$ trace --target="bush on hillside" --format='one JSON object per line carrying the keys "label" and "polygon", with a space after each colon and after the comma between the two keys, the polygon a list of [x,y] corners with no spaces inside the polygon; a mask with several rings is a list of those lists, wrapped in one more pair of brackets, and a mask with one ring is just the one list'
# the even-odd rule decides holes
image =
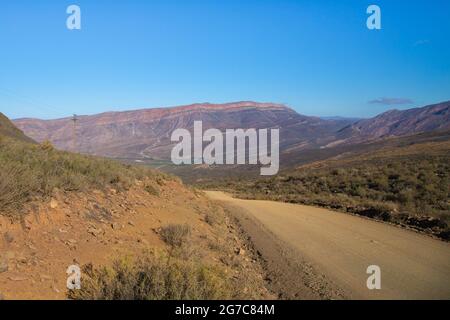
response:
{"label": "bush on hillside", "polygon": [[89,300],[201,300],[230,299],[233,295],[232,288],[228,285],[226,274],[220,269],[198,263],[149,254],[133,262],[123,260],[115,262],[111,268],[94,269],[91,264],[84,267],[81,285],[81,290],[71,290],[68,295],[70,299]]}
{"label": "bush on hillside", "polygon": [[93,188],[100,189],[111,187],[120,190],[126,190],[137,180],[151,178],[159,183],[163,180],[168,179],[166,175],[147,168],[127,165],[110,160],[55,150],[49,141],[39,145],[25,143],[9,139],[3,138],[0,144],[0,214],[17,215],[17,209],[34,196],[45,197],[50,196],[55,188],[66,191],[85,191]]}
{"label": "bush on hillside", "polygon": [[191,226],[184,224],[185,225],[179,224],[171,224],[161,228],[160,234],[163,240],[170,246],[174,248],[181,247],[188,240],[191,233]]}

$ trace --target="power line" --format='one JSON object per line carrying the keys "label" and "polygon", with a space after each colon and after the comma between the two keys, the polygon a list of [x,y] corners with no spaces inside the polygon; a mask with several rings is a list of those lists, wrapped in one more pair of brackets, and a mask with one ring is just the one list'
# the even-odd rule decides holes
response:
{"label": "power line", "polygon": [[28,105],[49,111],[56,114],[60,113],[60,110],[59,110],[53,106],[48,105],[47,103],[43,103],[35,99],[25,95],[19,93],[7,88],[4,88],[0,87],[0,91],[3,91],[3,93],[17,100],[20,100]]}

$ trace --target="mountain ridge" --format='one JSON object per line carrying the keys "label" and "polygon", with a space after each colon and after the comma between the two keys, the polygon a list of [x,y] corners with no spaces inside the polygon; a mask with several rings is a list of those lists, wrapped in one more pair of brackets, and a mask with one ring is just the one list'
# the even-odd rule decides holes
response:
{"label": "mountain ridge", "polygon": [[45,120],[26,118],[13,120],[15,124],[29,136],[39,142],[49,139],[57,148],[84,153],[115,158],[142,160],[142,159],[169,160],[171,147],[175,144],[170,141],[171,133],[178,128],[184,128],[192,131],[194,121],[202,121],[204,130],[211,128],[222,130],[233,128],[247,129],[252,128],[280,128],[280,151],[299,153],[306,149],[327,148],[339,145],[357,144],[392,137],[450,129],[450,101],[443,102],[423,107],[404,110],[390,110],[371,118],[356,121],[350,118],[332,119],[301,115],[294,110],[282,104],[268,102],[241,101],[222,104],[199,103],[167,108],[150,108],[79,116],[76,129],[76,143],[74,151],[73,124],[70,117],[51,120]]}
{"label": "mountain ridge", "polygon": [[[89,117],[113,115],[120,115],[138,113],[173,113],[193,111],[205,111],[234,110],[238,111],[241,109],[249,108],[270,109],[289,109],[295,112],[293,109],[282,104],[266,102],[244,101],[236,101],[238,102],[222,103],[212,103],[208,102],[200,103],[196,103],[185,105],[163,107],[141,108],[129,110],[117,111],[107,111],[90,115],[78,115],[78,117]],[[32,120],[47,121],[67,120],[72,118],[70,117],[66,117],[51,119],[43,119],[32,117],[23,117],[14,119],[12,121]]]}
{"label": "mountain ridge", "polygon": [[394,109],[389,110],[369,119],[363,119],[339,130],[338,135],[338,141],[340,138],[342,143],[355,143],[365,141],[369,141],[391,136],[400,136],[413,134],[423,132],[429,132],[439,130],[446,130],[450,129],[450,101],[447,101],[411,109],[401,110]]}
{"label": "mountain ridge", "polygon": [[[280,144],[284,147],[295,144],[304,144],[319,143],[320,139],[328,139],[331,133],[349,123],[348,121],[327,121],[319,118],[300,115],[292,109],[281,104],[273,103],[261,103],[249,101],[242,101],[224,104],[194,104],[169,108],[162,108],[144,109],[119,112],[110,112],[94,115],[78,117],[77,126],[77,140],[76,151],[84,153],[117,158],[148,158],[169,159],[171,146],[170,136],[174,129],[181,128],[192,129],[194,121],[202,120],[204,129],[215,128],[222,130],[230,128],[280,128],[283,137]],[[18,119],[13,122],[37,141],[51,140],[56,147],[65,150],[70,150],[73,145],[73,124],[68,117],[54,120],[24,119]]]}

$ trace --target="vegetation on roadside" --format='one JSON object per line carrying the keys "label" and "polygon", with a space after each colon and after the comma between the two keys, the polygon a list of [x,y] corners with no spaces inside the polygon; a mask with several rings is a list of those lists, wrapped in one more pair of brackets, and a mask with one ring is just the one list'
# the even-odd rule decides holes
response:
{"label": "vegetation on roadside", "polygon": [[449,225],[450,221],[450,156],[448,143],[439,144],[439,150],[430,145],[421,146],[415,150],[398,148],[387,151],[383,150],[355,158],[345,157],[311,164],[286,172],[274,177],[249,180],[241,180],[233,179],[204,183],[202,188],[213,188],[231,191],[240,197],[251,199],[265,199],[310,205],[325,207],[361,215],[380,220],[407,225],[414,228],[428,231],[445,239],[450,239]]}
{"label": "vegetation on roadside", "polygon": [[[122,164],[115,161],[55,150],[49,141],[39,144],[25,143],[16,139],[0,137],[0,214],[4,215],[17,216],[22,205],[35,197],[44,198],[50,196],[55,188],[65,191],[86,191],[92,189],[114,188],[120,191],[128,189],[135,181],[149,178],[157,184],[162,180],[167,179],[167,175],[147,168]],[[146,188],[150,188],[149,181]]]}
{"label": "vegetation on roadside", "polygon": [[[91,263],[83,266],[80,290],[68,290],[68,298],[78,300],[196,300],[237,299],[253,299],[260,296],[263,286],[263,282],[248,265],[243,264],[242,248],[237,252],[229,238],[230,234],[225,224],[216,224],[212,230],[218,238],[211,242],[216,246],[205,249],[191,239],[191,226],[184,224],[171,224],[161,228],[159,235],[169,246],[168,251],[154,250],[148,250],[136,258],[124,258],[115,260],[110,267],[103,267],[95,268]],[[219,255],[219,259],[211,259],[211,255]],[[217,215],[224,214],[217,211]]]}
{"label": "vegetation on roadside", "polygon": [[222,269],[197,262],[161,255],[153,253],[148,253],[134,261],[118,260],[110,267],[95,269],[90,265],[84,266],[81,290],[69,290],[69,298],[83,300],[199,300],[230,299],[240,292],[233,292],[233,288],[228,283],[228,278]]}

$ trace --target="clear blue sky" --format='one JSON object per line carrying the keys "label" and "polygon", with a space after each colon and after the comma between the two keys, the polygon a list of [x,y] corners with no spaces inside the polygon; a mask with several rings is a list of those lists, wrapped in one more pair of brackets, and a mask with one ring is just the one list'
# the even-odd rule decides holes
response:
{"label": "clear blue sky", "polygon": [[[392,108],[404,109],[450,99],[450,1],[355,0],[351,1],[289,0],[216,0],[202,1],[188,0],[74,1],[16,0],[2,2],[0,12],[0,111],[12,118],[25,117],[55,118],[76,114],[91,114],[106,111],[187,104],[197,102],[226,102],[244,100],[266,101],[285,103],[299,112],[307,115],[368,117]],[[372,32],[366,28],[366,7],[372,3],[380,6],[382,11],[382,30]],[[66,28],[66,8],[71,4],[80,5],[82,13],[82,31],[71,31]]]}

